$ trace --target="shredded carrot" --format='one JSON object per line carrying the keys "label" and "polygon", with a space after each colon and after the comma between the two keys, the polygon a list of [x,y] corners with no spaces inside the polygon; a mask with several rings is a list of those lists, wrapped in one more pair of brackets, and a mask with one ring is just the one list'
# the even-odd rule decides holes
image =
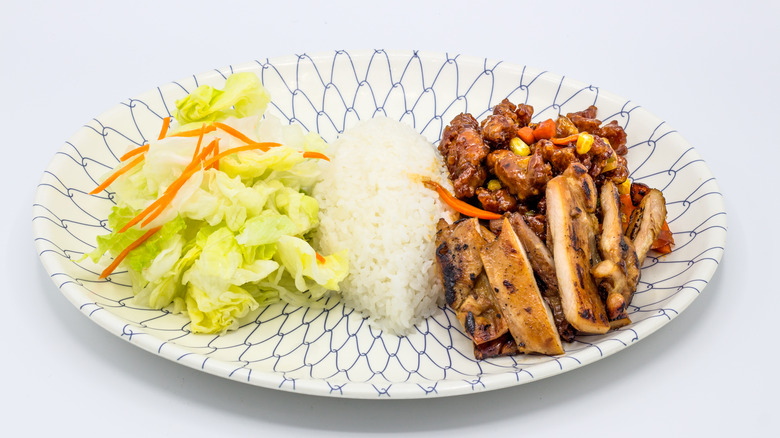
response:
{"label": "shredded carrot", "polygon": [[430,180],[426,180],[422,182],[428,187],[436,191],[445,203],[457,211],[467,216],[480,218],[481,219],[500,219],[502,215],[480,209],[456,198],[443,187],[439,184]]}
{"label": "shredded carrot", "polygon": [[118,177],[127,172],[142,161],[143,161],[144,157],[143,156],[139,156],[115,172],[110,176],[102,183],[92,190],[89,194],[93,195],[98,193],[106,188],[118,178]]}
{"label": "shredded carrot", "polygon": [[553,144],[562,146],[577,141],[579,137],[579,134],[574,134],[569,136],[560,138],[552,138],[551,141]]}
{"label": "shredded carrot", "polygon": [[547,119],[539,124],[533,131],[533,136],[535,140],[548,139],[552,138],[555,134],[556,130],[556,126],[553,119]]}
{"label": "shredded carrot", "polygon": [[191,162],[183,171],[182,175],[188,171],[196,167],[210,154],[211,154],[215,146],[218,142],[218,139],[214,139],[204,148],[200,151],[198,155],[194,156]]}
{"label": "shredded carrot", "polygon": [[[220,155],[219,154],[219,142],[217,141],[214,145],[213,152],[212,152],[214,156]],[[207,168],[206,169],[210,168],[214,168],[215,170],[219,170],[219,161],[215,161],[214,164]]]}
{"label": "shredded carrot", "polygon": [[201,145],[204,137],[205,131],[205,125],[203,126],[199,135],[193,155],[192,160],[193,160],[197,157],[200,152]]}
{"label": "shredded carrot", "polygon": [[129,151],[121,157],[120,156],[120,161],[125,161],[130,158],[134,156],[139,154],[144,153],[149,150],[149,144],[146,144],[139,147],[133,149]]}
{"label": "shredded carrot", "polygon": [[282,146],[278,143],[266,142],[258,143],[254,142],[251,144],[234,148],[224,151],[216,155],[208,160],[204,162],[204,168],[207,168],[224,157],[238,152],[252,150],[261,150],[266,151],[272,147]]}
{"label": "shredded carrot", "polygon": [[103,271],[99,277],[99,279],[103,279],[112,273],[121,262],[131,251],[139,246],[143,243],[150,237],[158,231],[159,231],[161,227],[157,227],[149,230],[138,239],[133,242],[127,247],[123,250],[118,255],[107,268]]}
{"label": "shredded carrot", "polygon": [[169,117],[164,117],[162,126],[158,138],[158,140],[162,140],[166,135],[170,125],[171,119],[170,115]]}
{"label": "shredded carrot", "polygon": [[323,264],[327,261],[326,260],[324,256],[323,256],[317,252],[315,252],[317,262]]}
{"label": "shredded carrot", "polygon": [[303,153],[303,157],[306,158],[310,158],[323,159],[327,161],[330,161],[329,157],[319,152],[308,151]]}
{"label": "shredded carrot", "polygon": [[216,130],[216,127],[210,124],[204,124],[201,128],[175,133],[170,135],[170,137],[195,137],[200,136],[202,132],[208,133]]}
{"label": "shredded carrot", "polygon": [[533,144],[535,139],[534,140],[533,130],[530,126],[526,126],[521,128],[518,131],[518,135],[520,139],[528,145],[529,145]]}
{"label": "shredded carrot", "polygon": [[255,143],[255,141],[249,138],[249,137],[232,127],[219,122],[214,122],[213,125],[217,128],[248,144]]}
{"label": "shredded carrot", "polygon": [[144,227],[162,213],[167,206],[174,198],[178,191],[184,184],[198,169],[198,165],[211,153],[218,141],[216,138],[196,157],[192,161],[184,170],[180,176],[169,185],[161,196],[135,217],[124,226],[119,232],[123,232],[140,222]]}
{"label": "shredded carrot", "polygon": [[280,146],[278,143],[256,143],[252,145],[242,146],[218,153],[207,160],[206,159],[215,149],[218,142],[216,138],[186,167],[181,175],[172,183],[171,183],[162,196],[161,196],[144,210],[124,226],[119,232],[123,232],[140,222],[142,226],[148,225],[151,221],[162,213],[167,206],[174,198],[178,191],[190,177],[202,168],[207,169],[226,156],[242,151]]}

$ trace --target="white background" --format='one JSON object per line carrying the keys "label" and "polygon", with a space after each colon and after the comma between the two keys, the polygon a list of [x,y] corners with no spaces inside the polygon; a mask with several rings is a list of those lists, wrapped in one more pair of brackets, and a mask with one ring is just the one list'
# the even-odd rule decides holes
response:
{"label": "white background", "polygon": [[[3,182],[0,324],[0,427],[4,436],[70,435],[77,430],[81,436],[250,436],[329,436],[404,433],[414,436],[508,436],[558,435],[615,436],[774,436],[778,389],[777,318],[780,288],[772,276],[779,271],[777,251],[779,112],[780,8],[773,1],[653,2],[388,1],[375,4],[365,0],[344,2],[156,2],[5,1],[0,20],[0,124],[2,128]],[[80,126],[122,100],[168,82],[211,69],[281,55],[364,48],[415,49],[478,56],[538,67],[587,82],[631,99],[667,121],[697,148],[718,180],[728,211],[728,239],[723,260],[709,285],[685,312],[654,334],[622,352],[575,371],[519,387],[450,398],[403,401],[365,401],[308,396],[260,388],[208,375],[149,354],[110,334],[85,317],[62,296],[41,265],[32,241],[32,200],[41,175],[54,154]]]}

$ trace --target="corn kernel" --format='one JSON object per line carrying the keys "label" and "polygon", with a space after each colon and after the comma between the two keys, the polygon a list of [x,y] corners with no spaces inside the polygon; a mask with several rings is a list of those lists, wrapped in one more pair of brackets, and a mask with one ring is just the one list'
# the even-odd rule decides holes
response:
{"label": "corn kernel", "polygon": [[618,191],[620,195],[628,194],[630,193],[631,183],[631,182],[630,178],[626,178],[626,180],[618,185]]}
{"label": "corn kernel", "polygon": [[522,156],[527,156],[531,154],[530,148],[525,142],[518,137],[514,137],[509,141],[510,150],[517,155]]}
{"label": "corn kernel", "polygon": [[576,144],[576,150],[578,154],[586,154],[590,150],[594,140],[592,135],[586,132],[581,132],[578,137]]}
{"label": "corn kernel", "polygon": [[495,179],[490,179],[492,180],[488,181],[487,188],[490,191],[496,191],[502,188],[502,186],[499,180]]}

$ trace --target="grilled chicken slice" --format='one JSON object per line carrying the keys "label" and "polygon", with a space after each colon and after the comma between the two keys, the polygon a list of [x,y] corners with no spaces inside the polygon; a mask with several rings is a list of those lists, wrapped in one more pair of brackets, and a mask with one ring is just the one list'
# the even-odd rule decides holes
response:
{"label": "grilled chicken slice", "polygon": [[495,294],[496,300],[520,352],[555,355],[564,353],[560,338],[557,331],[552,313],[540,293],[527,254],[506,218],[498,238],[482,247],[479,252],[488,278]]}
{"label": "grilled chicken slice", "polygon": [[[628,319],[627,308],[631,301],[640,275],[640,268],[634,246],[630,238],[623,235],[622,223],[620,216],[620,201],[618,189],[612,181],[606,181],[601,188],[600,198],[602,221],[602,230],[599,242],[600,253],[603,260],[592,269],[592,273],[598,284],[606,292],[606,308],[609,320],[613,321]],[[623,325],[629,322],[622,321]]]}
{"label": "grilled chicken slice", "polygon": [[[592,198],[596,196],[591,182],[583,181],[591,178],[583,169],[568,169],[566,174],[557,177],[548,182],[546,190],[548,229],[548,235],[551,245],[563,310],[567,320],[576,330],[587,333],[606,333],[611,327],[603,304],[591,274],[591,268],[598,257],[595,241],[595,229],[591,215],[586,209],[590,209]],[[571,167],[580,166],[576,164]]]}
{"label": "grilled chicken slice", "polygon": [[636,250],[639,266],[641,266],[650,247],[657,238],[660,232],[667,213],[665,205],[665,200],[661,192],[656,189],[650,189],[644,196],[638,207],[632,211],[628,226],[625,233],[633,242]]}
{"label": "grilled chicken slice", "polygon": [[506,323],[498,309],[498,305],[492,292],[488,279],[483,271],[477,278],[471,295],[467,296],[456,313],[460,322],[476,345],[482,344],[497,339],[509,331]]}
{"label": "grilled chicken slice", "polygon": [[524,248],[534,272],[541,282],[542,293],[553,314],[558,332],[564,341],[570,342],[574,340],[575,331],[566,319],[563,311],[552,254],[547,246],[529,226],[521,214],[513,213],[508,215],[509,222]]}
{"label": "grilled chicken slice", "polygon": [[492,236],[489,231],[482,228],[476,218],[459,220],[451,225],[441,218],[437,225],[438,229],[436,237],[436,261],[445,291],[446,302],[455,312],[458,319],[468,334],[477,345],[496,339],[508,331],[508,327],[493,300],[489,284],[484,275],[479,250],[486,242],[482,234]]}

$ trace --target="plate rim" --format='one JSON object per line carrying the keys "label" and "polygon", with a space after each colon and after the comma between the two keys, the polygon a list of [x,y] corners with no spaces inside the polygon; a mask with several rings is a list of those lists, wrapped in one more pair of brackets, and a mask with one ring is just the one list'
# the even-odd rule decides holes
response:
{"label": "plate rim", "polygon": [[[710,282],[720,264],[725,249],[727,234],[727,215],[724,198],[716,179],[707,165],[690,143],[679,133],[680,139],[702,162],[719,195],[709,202],[715,202],[722,215],[722,238],[716,244],[722,249],[713,258],[715,263],[700,267],[698,278],[704,280],[704,285],[689,298],[673,297],[676,313],[665,316],[667,320],[659,323],[652,317],[637,322],[630,328],[635,337],[622,346],[618,345],[600,349],[599,356],[593,355],[577,364],[565,367],[559,363],[560,370],[555,372],[552,361],[533,364],[528,367],[541,371],[527,379],[521,375],[523,368],[518,371],[482,376],[470,385],[464,380],[440,380],[432,387],[424,388],[418,383],[389,383],[386,389],[378,388],[373,384],[365,382],[352,382],[334,386],[320,379],[289,379],[277,372],[246,369],[246,373],[224,361],[187,351],[182,347],[158,338],[139,327],[135,327],[102,307],[89,308],[77,285],[70,282],[56,283],[57,264],[42,256],[46,249],[41,242],[41,227],[36,220],[35,206],[45,205],[40,188],[56,157],[88,127],[84,124],[59,148],[47,165],[37,186],[33,202],[33,238],[42,264],[57,287],[80,312],[109,332],[148,352],[194,369],[225,378],[271,389],[311,395],[366,399],[403,399],[453,396],[501,389],[543,379],[588,365],[630,347],[669,323],[692,304]],[[530,66],[460,54],[453,55],[443,52],[388,50],[340,50],[286,55],[265,59],[266,63],[280,64],[295,62],[303,57],[314,59],[326,57],[330,58],[341,51],[354,58],[368,57],[381,53],[390,58],[397,56],[409,57],[411,53],[422,58],[433,56],[451,58],[464,62],[512,68],[550,74],[572,83],[587,86],[593,86],[569,77]],[[163,87],[200,77],[256,68],[260,59],[209,70],[158,86],[158,90]],[[600,95],[629,101],[623,97],[597,87]],[[121,102],[96,115],[95,119],[100,118],[121,106]],[[136,97],[154,90],[152,89],[136,95]],[[436,387],[443,382],[441,389]],[[659,118],[648,111],[649,115]]]}

